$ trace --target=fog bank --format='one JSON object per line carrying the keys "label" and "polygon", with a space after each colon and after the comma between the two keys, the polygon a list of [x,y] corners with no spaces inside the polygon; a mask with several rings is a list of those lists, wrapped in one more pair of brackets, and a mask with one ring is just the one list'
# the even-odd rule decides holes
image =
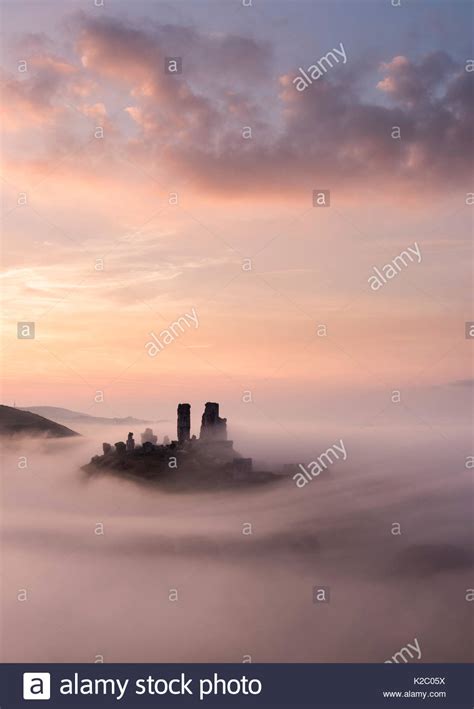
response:
{"label": "fog bank", "polygon": [[[123,440],[126,433],[95,428],[80,439],[17,441],[6,448],[2,483],[3,553],[2,661],[10,662],[93,662],[101,655],[105,662],[240,662],[248,655],[255,662],[382,662],[417,637],[421,648],[421,662],[468,661],[472,658],[470,635],[472,610],[465,594],[472,585],[471,474],[465,467],[470,441],[462,431],[440,436],[436,431],[374,428],[321,432],[319,439],[299,443],[283,439],[273,448],[270,436],[234,436],[237,450],[274,466],[288,461],[306,465],[334,441],[343,437],[348,454],[300,490],[290,477],[275,486],[235,492],[170,494],[112,477],[86,479],[78,468],[100,449],[101,440]],[[329,603],[313,603],[313,588],[328,588]]]}

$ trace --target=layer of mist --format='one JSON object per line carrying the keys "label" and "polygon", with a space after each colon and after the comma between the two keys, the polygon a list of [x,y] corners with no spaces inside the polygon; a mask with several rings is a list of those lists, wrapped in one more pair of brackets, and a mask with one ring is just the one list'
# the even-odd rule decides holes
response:
{"label": "layer of mist", "polygon": [[[17,439],[6,446],[2,481],[3,555],[2,661],[10,662],[133,662],[241,662],[250,655],[253,662],[384,662],[417,637],[421,650],[420,662],[471,661],[472,608],[466,596],[472,585],[471,471],[464,466],[471,447],[463,431],[438,432],[422,426],[418,429],[388,426],[340,431],[321,428],[317,442],[304,430],[295,438],[273,431],[230,431],[241,454],[254,456],[258,465],[274,470],[286,462],[307,464],[341,437],[348,454],[300,490],[290,476],[273,486],[218,493],[203,492],[171,494],[113,477],[86,478],[79,468],[100,450],[101,441],[125,440],[127,431],[112,429],[78,429],[85,437],[68,440]],[[313,588],[329,588],[329,603],[313,603]]]}

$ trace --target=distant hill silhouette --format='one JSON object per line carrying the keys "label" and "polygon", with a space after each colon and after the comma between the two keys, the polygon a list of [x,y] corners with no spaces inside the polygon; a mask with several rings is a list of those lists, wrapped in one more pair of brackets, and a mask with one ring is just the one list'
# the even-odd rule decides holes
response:
{"label": "distant hill silhouette", "polygon": [[75,411],[60,407],[48,406],[33,406],[29,407],[22,407],[21,411],[27,411],[55,420],[87,423],[108,424],[134,425],[150,423],[150,421],[128,417],[123,418],[101,417],[94,416],[84,413]]}
{"label": "distant hill silhouette", "polygon": [[35,413],[3,405],[0,405],[0,435],[6,435],[25,434],[30,436],[63,437],[79,436],[80,434],[62,425],[48,419]]}

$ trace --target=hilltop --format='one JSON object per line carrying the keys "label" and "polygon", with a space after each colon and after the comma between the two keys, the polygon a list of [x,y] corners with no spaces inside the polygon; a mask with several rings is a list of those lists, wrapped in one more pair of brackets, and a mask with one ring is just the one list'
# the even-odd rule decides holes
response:
{"label": "hilltop", "polygon": [[0,435],[11,435],[25,434],[31,436],[44,436],[50,438],[55,438],[79,436],[80,434],[56,422],[32,412],[4,405],[0,405]]}
{"label": "hilltop", "polygon": [[128,416],[123,418],[103,417],[99,417],[65,408],[52,406],[33,406],[29,407],[22,407],[21,411],[28,411],[50,419],[54,421],[71,421],[95,424],[100,424],[134,425],[150,423],[149,421]]}

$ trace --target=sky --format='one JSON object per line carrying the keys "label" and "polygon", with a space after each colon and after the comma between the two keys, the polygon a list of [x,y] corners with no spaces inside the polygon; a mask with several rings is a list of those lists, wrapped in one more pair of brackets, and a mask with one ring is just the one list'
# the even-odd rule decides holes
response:
{"label": "sky", "polygon": [[[332,418],[354,424],[377,419],[390,403],[393,390],[404,391],[405,415],[427,424],[456,422],[472,401],[471,351],[464,324],[474,320],[471,303],[472,159],[472,4],[462,2],[252,0],[120,2],[113,1],[27,2],[2,2],[2,147],[4,404],[64,406],[102,416],[173,417],[177,402],[189,400],[200,415],[204,401],[221,401],[222,413],[238,423],[297,423]],[[335,61],[300,92],[294,80],[330,52],[343,46],[345,61]],[[375,291],[369,278],[410,247],[417,253]],[[164,72],[167,58],[180,57],[183,71],[174,75]],[[34,322],[34,338],[18,338],[18,323]],[[313,192],[331,195],[328,207],[313,206]],[[153,336],[165,345],[150,357]],[[178,321],[172,338],[162,334]],[[198,325],[185,319],[195,312]]]}

